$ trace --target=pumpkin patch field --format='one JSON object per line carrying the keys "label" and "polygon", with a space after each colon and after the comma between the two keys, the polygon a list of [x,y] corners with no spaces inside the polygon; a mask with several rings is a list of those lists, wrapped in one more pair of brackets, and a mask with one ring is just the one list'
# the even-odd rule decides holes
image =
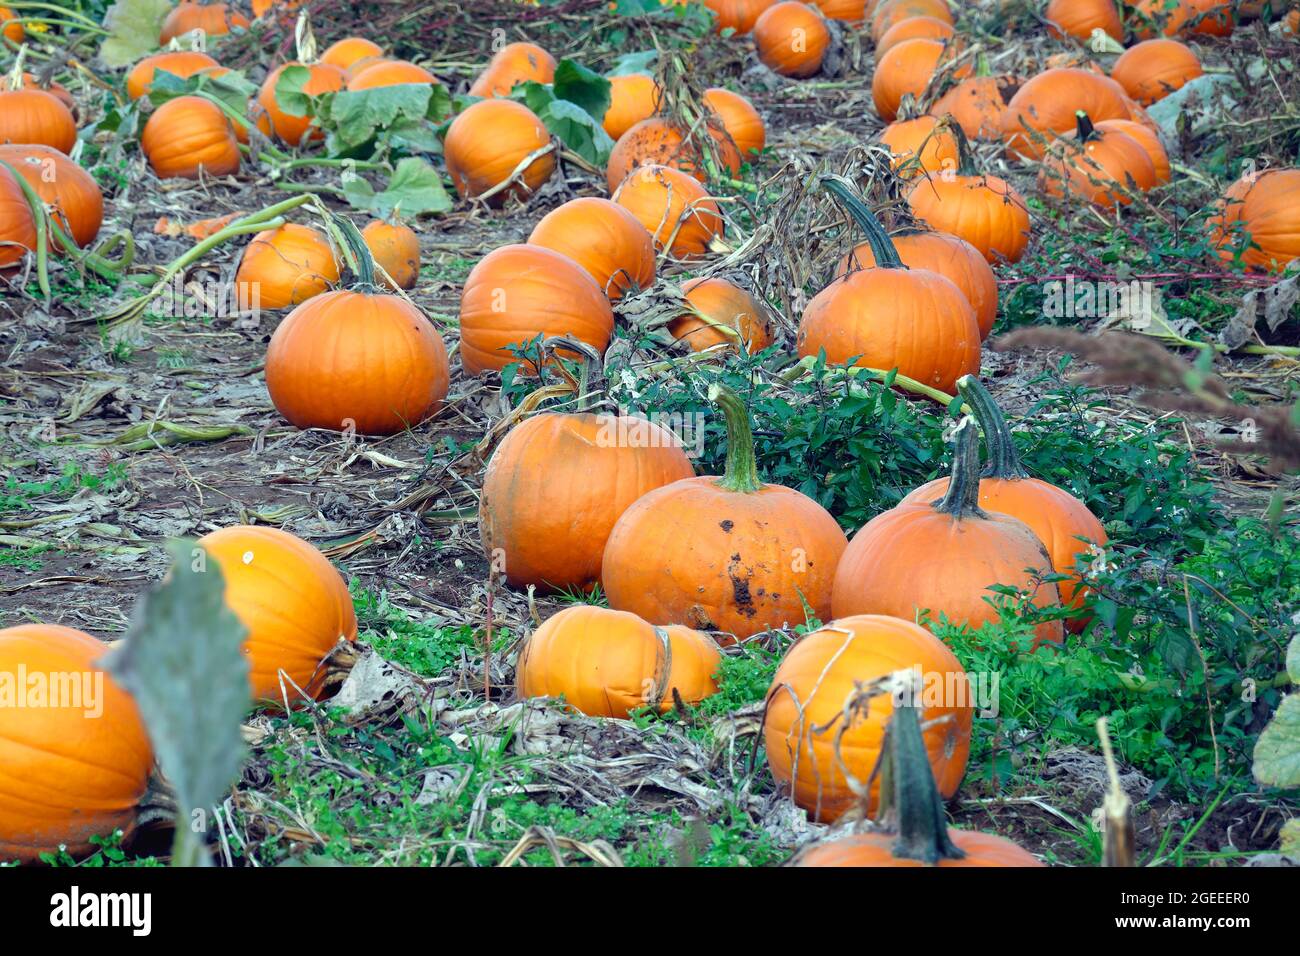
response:
{"label": "pumpkin patch field", "polygon": [[1236,868],[1300,863],[1300,4],[1206,0],[466,0],[0,0],[0,866],[920,866]]}

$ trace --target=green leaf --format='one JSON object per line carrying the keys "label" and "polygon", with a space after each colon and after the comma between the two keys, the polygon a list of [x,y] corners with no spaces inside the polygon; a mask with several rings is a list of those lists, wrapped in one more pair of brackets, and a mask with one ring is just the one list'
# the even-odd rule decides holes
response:
{"label": "green leaf", "polygon": [[399,161],[386,190],[376,193],[368,181],[358,175],[345,178],[343,187],[346,198],[356,208],[371,212],[380,217],[386,216],[399,209],[402,214],[408,216],[445,212],[451,208],[452,204],[438,173],[431,165],[422,159],[412,157]]}
{"label": "green leaf", "polygon": [[1300,859],[1300,818],[1293,818],[1283,825],[1279,833],[1280,845],[1280,850],[1283,855],[1296,859]]}
{"label": "green leaf", "polygon": [[592,164],[603,167],[607,162],[614,145],[613,141],[594,117],[578,105],[567,100],[556,99],[544,106],[537,114],[549,131],[560,139],[565,146]]}
{"label": "green leaf", "polygon": [[282,112],[290,116],[301,117],[309,115],[312,110],[312,95],[305,93],[304,89],[312,75],[309,68],[299,65],[285,67],[277,81],[274,93],[276,103]]}
{"label": "green leaf", "polygon": [[1292,639],[1288,647],[1286,658],[1286,669],[1293,683],[1300,685],[1300,635]]}
{"label": "green leaf", "polygon": [[110,34],[101,44],[99,52],[100,59],[109,67],[124,67],[134,63],[146,54],[158,49],[162,22],[173,6],[171,0],[118,0],[105,14],[103,24]]}
{"label": "green leaf", "polygon": [[422,84],[400,84],[393,86],[333,94],[327,110],[322,110],[323,122],[331,134],[331,151],[338,153],[366,144],[392,128],[407,128],[428,122],[439,122],[451,112],[450,99],[445,87]]}
{"label": "green leaf", "polygon": [[1284,698],[1277,709],[1272,720],[1260,734],[1254,749],[1254,775],[1256,780],[1264,785],[1285,789],[1300,788],[1300,693],[1293,693]]}
{"label": "green leaf", "polygon": [[238,778],[246,753],[240,727],[251,703],[248,661],[240,650],[247,631],[224,601],[225,583],[220,567],[190,540],[168,543],[173,562],[169,576],[136,604],[126,640],[105,659],[105,668],[135,698],[162,769],[177,793],[177,865],[202,865],[207,862],[196,837],[205,830],[209,808],[221,802],[229,788]]}
{"label": "green leaf", "polygon": [[199,74],[186,78],[179,77],[164,70],[157,70],[150,85],[149,99],[156,106],[176,97],[188,95],[204,95],[220,101],[232,112],[240,116],[247,117],[249,100],[257,94],[257,87],[236,70],[217,76]]}
{"label": "green leaf", "polygon": [[608,76],[619,76],[640,73],[652,73],[652,68],[658,57],[658,50],[646,50],[623,54],[616,62],[613,68],[608,72]]}
{"label": "green leaf", "polygon": [[562,59],[557,66],[552,85],[555,97],[576,104],[597,120],[603,120],[611,101],[611,85],[608,79],[569,59]]}

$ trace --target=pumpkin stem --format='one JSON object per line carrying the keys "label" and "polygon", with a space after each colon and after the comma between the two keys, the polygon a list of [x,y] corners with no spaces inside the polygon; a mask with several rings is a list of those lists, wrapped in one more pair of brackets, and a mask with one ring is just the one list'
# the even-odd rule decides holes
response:
{"label": "pumpkin stem", "polygon": [[1086,112],[1079,109],[1076,113],[1076,120],[1077,138],[1079,143],[1085,143],[1096,136],[1096,132],[1093,124]]}
{"label": "pumpkin stem", "polygon": [[855,192],[848,180],[840,176],[826,175],[821,178],[821,184],[836,200],[852,218],[865,235],[874,256],[877,268],[906,268],[884,227]]}
{"label": "pumpkin stem", "polygon": [[604,392],[603,360],[601,355],[593,346],[573,336],[555,336],[542,340],[541,353],[551,355],[558,359],[561,352],[570,354],[576,353],[579,360],[578,376],[576,381],[558,361],[555,366],[569,381],[574,390],[577,399],[575,412],[581,413],[589,411],[593,405],[593,397]]}
{"label": "pumpkin stem", "polygon": [[948,489],[943,499],[933,505],[936,510],[947,514],[957,520],[969,517],[978,519],[986,516],[978,504],[980,483],[979,470],[979,448],[975,421],[966,415],[953,432],[954,453],[952,470]]}
{"label": "pumpkin stem", "polygon": [[1003,413],[991,395],[974,376],[966,375],[957,381],[958,392],[972,410],[984,435],[988,454],[988,463],[983,472],[984,477],[1002,479],[1024,479],[1030,477],[1022,463]]}
{"label": "pumpkin stem", "polygon": [[23,65],[29,47],[24,43],[19,48],[13,68],[8,77],[8,89],[11,91],[17,91],[23,89],[24,74]]}
{"label": "pumpkin stem", "polygon": [[743,400],[731,389],[715,382],[708,389],[708,399],[721,409],[726,421],[728,440],[725,474],[717,482],[718,486],[728,491],[743,493],[751,493],[761,490],[764,486],[758,475],[754,451],[754,443],[748,410]]}
{"label": "pumpkin stem", "polygon": [[975,161],[968,137],[960,123],[953,122],[949,128],[957,144],[958,159],[957,174],[963,176],[980,176],[980,171]]}
{"label": "pumpkin stem", "polygon": [[353,273],[356,280],[351,287],[355,290],[369,292],[383,291],[376,283],[375,265],[373,256],[360,231],[349,217],[333,214],[317,197],[313,197],[312,204],[322,219],[328,232],[340,251],[347,266]]}

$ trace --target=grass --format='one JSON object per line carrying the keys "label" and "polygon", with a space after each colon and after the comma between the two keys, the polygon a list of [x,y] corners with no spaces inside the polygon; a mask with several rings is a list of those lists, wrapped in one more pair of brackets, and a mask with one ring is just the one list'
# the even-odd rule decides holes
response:
{"label": "grass", "polygon": [[58,476],[41,480],[20,480],[15,476],[8,477],[0,488],[0,515],[22,512],[28,510],[33,502],[40,499],[66,500],[82,489],[111,491],[125,483],[127,476],[125,465],[112,461],[100,472],[86,470],[80,463],[66,462]]}

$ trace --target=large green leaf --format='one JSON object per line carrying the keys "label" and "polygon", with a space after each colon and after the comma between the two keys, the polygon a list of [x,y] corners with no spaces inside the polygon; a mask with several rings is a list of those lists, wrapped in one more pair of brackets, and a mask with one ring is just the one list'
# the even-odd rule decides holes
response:
{"label": "large green leaf", "polygon": [[576,104],[598,121],[603,120],[611,101],[611,85],[609,80],[572,60],[565,59],[560,61],[555,72],[552,87],[555,97]]}
{"label": "large green leaf", "polygon": [[158,49],[162,22],[173,5],[171,0],[118,0],[105,14],[103,24],[110,34],[101,44],[99,52],[100,59],[109,67],[123,67],[134,63],[144,55]]}
{"label": "large green leaf", "polygon": [[1300,635],[1291,640],[1288,649],[1286,659],[1286,665],[1287,671],[1293,683],[1300,685]]}
{"label": "large green leaf", "polygon": [[1271,721],[1260,734],[1254,750],[1254,776],[1261,784],[1285,789],[1300,788],[1300,693],[1292,693],[1283,699]]}
{"label": "large green leaf", "polygon": [[354,207],[382,217],[398,211],[407,216],[444,212],[450,209],[452,204],[438,172],[428,163],[422,159],[411,157],[399,162],[387,187],[381,192],[376,192],[367,180],[359,176],[346,177],[343,186],[345,196]]}
{"label": "large green leaf", "polygon": [[608,72],[608,76],[619,76],[640,73],[651,73],[658,56],[658,50],[646,50],[623,54]]}
{"label": "large green leaf", "polygon": [[431,130],[451,113],[451,101],[446,88],[440,85],[400,84],[395,86],[337,93],[327,98],[327,107],[321,109],[324,124],[329,133],[329,151],[339,154],[361,147],[393,130],[400,139],[412,144],[423,143],[425,149],[432,146],[432,139],[417,131],[427,125]]}
{"label": "large green leaf", "polygon": [[606,133],[600,123],[578,105],[567,100],[557,99],[546,104],[537,114],[549,131],[560,139],[566,147],[594,165],[603,167],[607,162],[614,145],[612,138]]}
{"label": "large green leaf", "polygon": [[163,70],[157,70],[150,85],[149,99],[155,106],[174,98],[187,95],[203,95],[219,101],[224,104],[229,113],[247,117],[249,100],[257,93],[257,87],[236,70],[216,76],[201,74],[183,78]]}

